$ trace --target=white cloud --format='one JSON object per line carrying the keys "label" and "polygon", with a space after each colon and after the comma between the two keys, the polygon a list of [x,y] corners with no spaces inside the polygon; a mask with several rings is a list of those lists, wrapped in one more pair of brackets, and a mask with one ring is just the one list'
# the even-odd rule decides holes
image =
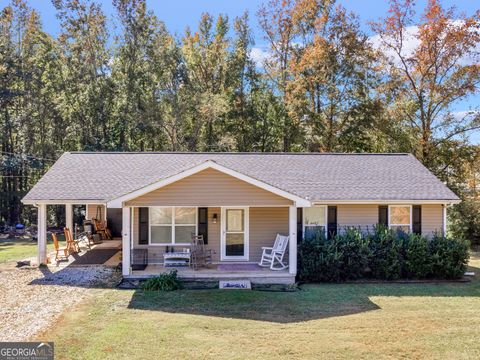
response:
{"label": "white cloud", "polygon": [[[418,26],[410,26],[405,29],[404,34],[404,38],[402,56],[411,56],[420,43],[417,37],[418,31]],[[382,43],[381,39],[379,35],[375,35],[370,38],[370,41],[375,48],[384,50],[385,53],[388,57],[393,58],[398,61],[398,57],[394,51],[390,49],[386,48],[382,48]]]}
{"label": "white cloud", "polygon": [[271,55],[267,48],[263,47],[253,47],[250,52],[250,55],[252,59],[257,65],[258,66],[262,66],[265,61],[269,59]]}
{"label": "white cloud", "polygon": [[[406,57],[413,55],[415,51],[420,44],[418,37],[417,38],[419,29],[418,26],[410,26],[405,28],[404,35],[403,48],[402,55]],[[370,37],[370,41],[374,47],[378,49],[382,49],[386,55],[390,58],[397,64],[401,61],[398,56],[393,50],[386,48],[382,48],[381,40],[379,35],[375,35]],[[466,56],[460,60],[460,65],[468,65],[473,64],[478,62],[478,54],[480,54],[480,44],[478,44],[473,52],[470,56]],[[451,25],[458,26],[462,24],[463,20],[456,19],[451,21]]]}
{"label": "white cloud", "polygon": [[480,112],[476,110],[466,110],[464,111],[456,111],[452,113],[452,115],[455,119],[460,120],[467,118],[473,117],[478,115]]}
{"label": "white cloud", "polygon": [[[451,113],[451,116],[457,121],[461,121],[465,120],[470,121],[474,120],[474,118],[480,115],[480,110],[474,109],[471,110],[455,111]],[[470,143],[478,145],[480,145],[480,131],[478,130],[473,130],[465,134],[470,142]]]}

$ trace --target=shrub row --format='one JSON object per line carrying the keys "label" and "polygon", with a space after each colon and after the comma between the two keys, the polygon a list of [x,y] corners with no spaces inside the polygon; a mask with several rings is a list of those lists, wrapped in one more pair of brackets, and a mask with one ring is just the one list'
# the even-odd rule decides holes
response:
{"label": "shrub row", "polygon": [[298,259],[299,263],[299,280],[313,282],[324,281],[340,281],[366,278],[390,280],[401,279],[453,279],[460,278],[465,272],[469,256],[468,250],[469,246],[467,241],[444,237],[437,234],[430,239],[416,234],[409,234],[389,229],[383,226],[378,226],[370,233],[366,234],[355,228],[351,228],[329,240],[319,233],[304,240],[299,245]]}

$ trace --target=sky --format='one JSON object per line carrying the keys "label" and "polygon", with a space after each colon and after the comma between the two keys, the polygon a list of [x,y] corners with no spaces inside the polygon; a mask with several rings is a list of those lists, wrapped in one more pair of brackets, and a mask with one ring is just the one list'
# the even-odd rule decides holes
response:
{"label": "sky", "polygon": [[[194,29],[203,12],[208,12],[214,15],[227,14],[231,19],[242,14],[245,10],[249,12],[257,44],[262,45],[262,36],[254,15],[264,0],[147,0],[147,5],[160,19],[164,21],[170,31],[180,33],[188,26]],[[370,32],[368,22],[384,16],[388,9],[388,0],[336,0],[339,4],[343,5],[347,10],[352,11],[359,16],[364,30]],[[60,28],[55,15],[55,10],[50,0],[28,0],[29,5],[39,11],[45,28],[49,33],[57,33]],[[444,7],[456,6],[459,11],[471,14],[480,8],[479,0],[443,0]],[[102,5],[105,12],[110,15],[115,11],[111,0],[98,0]],[[419,0],[417,3],[418,9],[422,9],[426,3],[426,0]],[[0,9],[9,4],[10,0],[0,0]]]}
{"label": "sky", "polygon": [[[207,12],[215,16],[219,14],[227,14],[230,19],[242,15],[246,9],[250,15],[250,22],[253,32],[255,43],[252,55],[260,59],[265,56],[267,47],[255,15],[259,7],[265,0],[147,0],[147,7],[155,13],[159,19],[163,20],[170,31],[179,34],[183,33],[186,27],[195,28],[203,12]],[[388,11],[388,0],[337,0],[338,3],[359,16],[362,28],[366,33],[373,36],[368,22],[377,20],[385,16]],[[50,0],[28,0],[28,4],[40,13],[44,28],[48,33],[57,34],[61,29],[52,4]],[[480,8],[480,0],[443,0],[442,4],[447,7],[455,6],[459,12],[463,12],[469,16]],[[456,104],[453,110],[460,115],[472,108],[480,107],[480,94],[476,94],[465,101]],[[111,0],[99,1],[107,15],[113,17],[114,9]],[[417,0],[417,12],[421,12],[428,0]],[[472,135],[471,140],[476,143],[480,143],[480,131]],[[0,0],[0,9],[9,4],[10,0]]]}

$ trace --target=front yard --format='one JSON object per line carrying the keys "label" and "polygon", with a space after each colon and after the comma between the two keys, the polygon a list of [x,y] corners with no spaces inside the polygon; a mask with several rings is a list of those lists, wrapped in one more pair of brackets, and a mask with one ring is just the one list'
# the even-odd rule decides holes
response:
{"label": "front yard", "polygon": [[0,336],[2,340],[15,334],[17,342],[25,338],[55,341],[56,359],[113,359],[122,358],[137,359],[160,358],[294,358],[480,358],[480,352],[480,257],[474,255],[470,265],[478,276],[470,283],[412,284],[331,284],[303,285],[301,291],[291,293],[227,290],[183,290],[167,293],[158,293],[113,289],[107,280],[98,289],[96,276],[90,268],[64,269],[52,274],[33,269],[14,269],[14,262],[0,265],[1,290],[0,305],[2,321]]}
{"label": "front yard", "polygon": [[[168,293],[145,293],[138,291],[105,290],[98,296],[92,297],[65,315],[53,329],[37,338],[55,341],[59,359],[130,358],[134,359],[163,358],[332,358],[480,358],[480,282],[478,278],[469,283],[419,284],[324,284],[303,286],[301,291],[293,293],[280,293],[252,291],[185,290]],[[478,274],[480,258],[475,256],[471,264]]]}

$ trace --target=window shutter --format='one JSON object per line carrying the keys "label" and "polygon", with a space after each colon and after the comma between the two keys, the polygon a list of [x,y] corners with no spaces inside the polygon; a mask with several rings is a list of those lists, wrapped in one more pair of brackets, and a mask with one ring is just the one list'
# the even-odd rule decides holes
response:
{"label": "window shutter", "polygon": [[303,208],[297,208],[297,243],[302,241],[303,237]]}
{"label": "window shutter", "polygon": [[203,239],[205,244],[208,244],[208,208],[204,207],[205,208],[198,208],[198,235],[203,235]]}
{"label": "window shutter", "polygon": [[383,225],[388,226],[388,206],[386,205],[382,205],[377,209],[379,210],[378,223]]}
{"label": "window shutter", "polygon": [[331,239],[336,236],[337,232],[337,206],[328,206],[328,216],[327,235],[327,239]]}
{"label": "window shutter", "polygon": [[413,213],[412,214],[412,227],[413,233],[417,234],[421,234],[422,233],[422,229],[421,218],[422,217],[421,212],[421,205],[414,205],[412,208]]}
{"label": "window shutter", "polygon": [[147,207],[143,207],[139,208],[139,244],[142,245],[148,245],[149,227],[149,208]]}

